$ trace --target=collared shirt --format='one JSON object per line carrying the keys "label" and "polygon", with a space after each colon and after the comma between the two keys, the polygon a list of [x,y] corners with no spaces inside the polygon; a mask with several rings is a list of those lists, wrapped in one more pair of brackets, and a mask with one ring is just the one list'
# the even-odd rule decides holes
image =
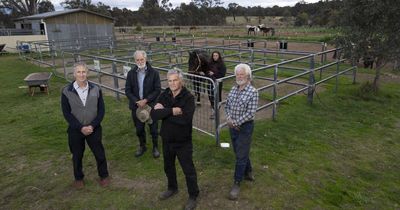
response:
{"label": "collared shirt", "polygon": [[86,81],[86,86],[83,88],[82,88],[78,85],[76,81],[73,84],[73,85],[79,96],[81,100],[83,105],[85,106],[86,104],[86,102],[88,94],[89,86],[87,82]]}
{"label": "collared shirt", "polygon": [[233,86],[227,98],[227,101],[225,107],[225,112],[227,119],[231,119],[234,126],[239,126],[244,123],[250,121],[254,119],[258,104],[259,96],[258,91],[251,84],[247,84],[243,90],[239,90],[239,86],[237,85]]}
{"label": "collared shirt", "polygon": [[147,69],[147,66],[145,66],[144,69],[139,69],[138,67],[136,71],[137,73],[138,85],[139,89],[139,93],[140,99],[143,99],[143,90],[144,84],[143,84]]}

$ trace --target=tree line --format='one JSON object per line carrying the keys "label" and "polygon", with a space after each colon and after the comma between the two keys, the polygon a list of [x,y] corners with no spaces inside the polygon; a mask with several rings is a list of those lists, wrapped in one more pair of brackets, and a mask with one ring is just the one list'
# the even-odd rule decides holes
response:
{"label": "tree line", "polygon": [[[248,7],[244,7],[236,3],[230,3],[227,7],[223,7],[221,0],[193,0],[189,3],[182,3],[178,6],[174,8],[169,0],[144,0],[138,10],[134,11],[124,8],[111,7],[101,2],[94,4],[89,0],[65,0],[60,4],[66,9],[82,8],[115,18],[115,26],[158,25],[174,25],[178,26],[193,25],[226,25],[226,16],[233,16],[234,20],[239,16],[249,17],[250,16],[256,16],[261,20],[268,16],[296,17],[295,26],[314,25],[336,27],[338,23],[338,18],[339,11],[343,4],[343,0],[320,1],[316,3],[307,3],[304,1],[300,1],[292,7],[288,6],[282,7],[276,6],[264,8],[260,6]],[[53,11],[55,7],[49,0],[0,0],[0,27],[13,27],[13,23],[12,19],[24,16]]]}

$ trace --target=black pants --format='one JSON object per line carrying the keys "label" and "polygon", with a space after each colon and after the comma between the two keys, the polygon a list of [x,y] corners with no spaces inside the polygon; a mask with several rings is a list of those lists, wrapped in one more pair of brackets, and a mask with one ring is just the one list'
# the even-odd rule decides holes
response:
{"label": "black pants", "polygon": [[[211,107],[214,109],[214,95],[213,91],[212,91],[214,87],[212,83],[210,81],[208,84],[208,89],[207,87],[208,93],[208,95]],[[219,85],[218,94],[219,98],[219,102],[221,102],[222,98],[222,92],[223,84],[222,81]]]}
{"label": "black pants", "polygon": [[[134,124],[136,128],[136,134],[139,139],[140,146],[143,147],[146,145],[146,138],[145,123],[141,122],[136,116],[136,110],[132,110],[132,113],[131,113]],[[153,147],[158,147],[158,125],[157,121],[153,121],[153,123],[151,124],[149,124],[150,131],[152,138]]]}
{"label": "black pants", "polygon": [[177,190],[178,188],[176,173],[175,160],[177,156],[180,164],[185,175],[188,192],[190,197],[195,198],[199,195],[199,189],[197,183],[197,176],[195,168],[193,162],[192,158],[193,148],[191,141],[183,143],[175,144],[171,144],[163,139],[163,148],[164,166],[164,170],[168,179],[168,189],[173,190]]}
{"label": "black pants", "polygon": [[77,130],[68,129],[68,136],[70,152],[72,153],[72,158],[74,173],[75,180],[81,180],[84,178],[84,174],[82,170],[82,160],[85,149],[85,140],[95,157],[97,166],[98,173],[99,177],[104,178],[108,177],[109,175],[107,167],[107,163],[105,155],[105,151],[102,142],[102,129],[100,125],[99,127],[94,130],[92,134],[86,136]]}

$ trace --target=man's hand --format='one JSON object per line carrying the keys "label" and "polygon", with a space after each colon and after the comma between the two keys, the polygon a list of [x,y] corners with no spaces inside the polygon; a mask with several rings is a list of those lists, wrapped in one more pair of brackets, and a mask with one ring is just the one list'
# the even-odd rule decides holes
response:
{"label": "man's hand", "polygon": [[182,113],[182,109],[178,107],[174,107],[172,108],[173,114],[174,116],[179,115],[183,114]]}
{"label": "man's hand", "polygon": [[89,125],[90,126],[85,126],[81,128],[81,132],[86,136],[87,136],[93,133],[93,126]]}
{"label": "man's hand", "polygon": [[234,129],[238,131],[240,131],[240,127],[234,125],[232,120],[229,118],[228,117],[227,124],[229,127],[230,128]]}
{"label": "man's hand", "polygon": [[164,107],[161,103],[157,103],[154,107],[155,110],[159,109],[163,109]]}
{"label": "man's hand", "polygon": [[147,104],[148,100],[147,99],[143,99],[136,102],[136,103],[139,108],[141,108],[145,106]]}

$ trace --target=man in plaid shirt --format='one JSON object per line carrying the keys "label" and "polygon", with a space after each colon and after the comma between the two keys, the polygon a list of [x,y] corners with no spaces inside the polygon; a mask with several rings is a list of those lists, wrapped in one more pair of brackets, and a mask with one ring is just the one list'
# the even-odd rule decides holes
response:
{"label": "man in plaid shirt", "polygon": [[229,127],[233,147],[236,158],[236,161],[234,177],[234,185],[233,185],[228,198],[232,200],[237,200],[240,190],[240,183],[243,179],[251,181],[254,181],[254,177],[252,173],[252,168],[249,156],[251,141],[254,125],[254,119],[257,108],[259,95],[257,89],[251,85],[251,80],[252,78],[250,66],[246,64],[240,64],[235,67],[236,84],[238,85],[233,86],[227,98],[227,101],[225,107],[225,112],[227,119],[227,123]]}

